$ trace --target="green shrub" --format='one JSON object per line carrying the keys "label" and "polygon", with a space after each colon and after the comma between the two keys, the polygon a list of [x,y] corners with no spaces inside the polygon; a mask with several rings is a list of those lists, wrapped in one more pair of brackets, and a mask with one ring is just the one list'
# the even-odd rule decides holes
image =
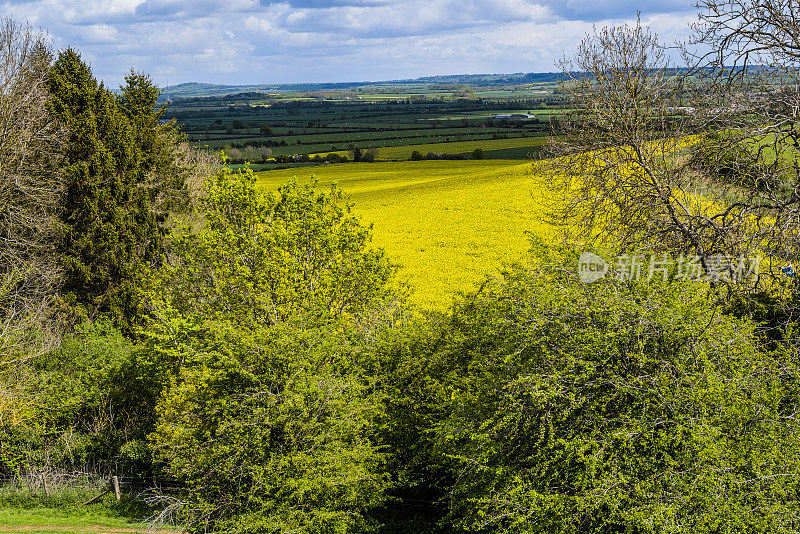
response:
{"label": "green shrub", "polygon": [[793,359],[761,350],[750,323],[723,314],[698,286],[678,284],[642,285],[606,281],[582,285],[575,276],[576,255],[538,257],[532,264],[511,269],[499,280],[488,280],[479,292],[462,300],[435,331],[386,351],[387,415],[383,433],[407,494],[420,493],[446,501],[444,523],[462,531],[498,532],[791,532],[799,517],[797,471],[800,461],[800,435],[793,413],[800,374]]}
{"label": "green shrub", "polygon": [[312,185],[300,186],[291,181],[274,194],[257,188],[252,171],[239,172],[223,171],[210,183],[205,201],[205,226],[202,232],[181,237],[174,245],[172,261],[154,279],[151,291],[156,307],[176,308],[183,316],[220,321],[232,321],[251,328],[268,327],[288,321],[312,323],[345,317],[368,328],[397,312],[401,307],[403,294],[394,278],[396,267],[389,263],[382,250],[370,248],[371,232],[351,212],[336,186],[328,193],[315,192]]}
{"label": "green shrub", "polygon": [[351,359],[339,335],[277,327],[247,336],[239,327],[224,328],[211,327],[194,336],[181,338],[183,365],[175,381],[158,406],[159,424],[152,438],[156,452],[168,464],[170,473],[187,483],[197,512],[195,526],[196,531],[337,533],[365,532],[375,525],[366,512],[381,503],[389,481],[382,468],[383,454],[370,439],[370,429],[381,405],[368,386],[341,364]]}
{"label": "green shrub", "polygon": [[117,469],[120,474],[130,469],[144,470],[150,458],[143,458],[143,463],[130,463],[121,456],[121,447],[131,440],[144,439],[152,422],[152,401],[147,405],[146,394],[134,379],[134,345],[105,320],[81,326],[75,333],[65,337],[59,348],[30,362],[30,375],[20,393],[20,404],[14,420],[0,424],[3,445],[0,457],[0,473],[10,474],[20,471],[56,470],[75,471],[90,466],[101,471]]}
{"label": "green shrub", "polygon": [[384,456],[372,439],[372,426],[382,407],[368,380],[358,372],[367,341],[403,314],[403,290],[394,280],[395,269],[380,251],[369,248],[370,231],[351,215],[337,188],[326,194],[290,182],[275,194],[258,189],[251,171],[233,174],[225,170],[210,183],[205,201],[205,225],[200,233],[183,237],[174,245],[173,263],[152,279],[151,296],[156,319],[144,333],[145,349],[137,353],[142,383],[166,386],[158,406],[158,423],[150,442],[170,472],[187,484],[196,510],[196,529],[247,532],[363,532],[375,525],[366,512],[381,503],[389,481],[382,466]]}

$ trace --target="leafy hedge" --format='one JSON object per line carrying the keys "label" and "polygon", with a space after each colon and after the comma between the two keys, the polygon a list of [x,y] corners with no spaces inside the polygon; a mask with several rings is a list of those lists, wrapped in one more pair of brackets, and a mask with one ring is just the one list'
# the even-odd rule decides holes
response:
{"label": "leafy hedge", "polygon": [[794,417],[799,370],[792,355],[762,350],[749,322],[726,315],[697,286],[674,284],[648,286],[603,282],[593,285],[581,285],[571,271],[578,258],[545,252],[535,263],[510,269],[500,281],[489,280],[479,293],[461,300],[434,331],[406,340],[384,353],[389,367],[385,435],[406,494],[442,502],[440,523],[460,531],[508,532],[791,532],[798,517],[798,467],[800,463],[800,429]]}

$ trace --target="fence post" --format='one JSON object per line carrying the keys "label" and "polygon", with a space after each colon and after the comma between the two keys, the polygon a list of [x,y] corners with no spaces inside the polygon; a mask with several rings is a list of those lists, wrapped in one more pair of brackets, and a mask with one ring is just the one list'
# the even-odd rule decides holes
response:
{"label": "fence post", "polygon": [[119,485],[119,481],[117,476],[112,476],[112,483],[115,495],[117,501],[119,501],[121,497]]}
{"label": "fence post", "polygon": [[107,494],[112,490],[109,488],[104,491],[100,494],[93,498],[87,501],[81,505],[86,506],[93,503],[97,501],[102,497]]}
{"label": "fence post", "polygon": [[46,477],[44,473],[40,473],[40,476],[43,489],[46,498],[49,498],[49,492],[48,490]]}

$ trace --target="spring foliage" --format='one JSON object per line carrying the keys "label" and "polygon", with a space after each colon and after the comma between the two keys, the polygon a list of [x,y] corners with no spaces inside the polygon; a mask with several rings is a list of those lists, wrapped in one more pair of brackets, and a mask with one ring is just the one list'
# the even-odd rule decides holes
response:
{"label": "spring foliage", "polygon": [[[570,267],[578,261],[572,253],[546,252],[531,265],[514,267],[500,281],[488,281],[481,292],[461,301],[437,331],[417,341],[415,351],[389,360],[403,362],[394,370],[388,411],[392,416],[386,435],[401,456],[397,469],[406,471],[409,491],[426,481],[429,500],[438,495],[447,503],[444,522],[458,529],[488,532],[791,532],[798,513],[797,492],[800,430],[792,414],[799,368],[793,359],[763,351],[747,322],[726,315],[694,287],[675,283],[662,286],[628,285],[612,282],[586,286],[578,282]],[[428,469],[423,481],[413,474]],[[436,489],[430,481],[446,481]],[[422,427],[409,431],[408,422]]]}
{"label": "spring foliage", "polygon": [[396,320],[403,295],[393,279],[394,270],[381,251],[368,248],[370,232],[349,211],[336,187],[328,195],[290,182],[275,194],[256,188],[253,173],[222,171],[207,185],[203,230],[177,238],[170,263],[154,277],[151,293],[156,320],[145,333],[147,340],[139,359],[144,376],[163,388],[157,408],[157,425],[151,441],[157,454],[192,491],[198,529],[280,532],[362,532],[372,524],[364,512],[382,501],[387,482],[378,445],[370,439],[371,424],[381,408],[368,380],[359,378],[355,364],[367,338]]}
{"label": "spring foliage", "polygon": [[368,385],[341,364],[349,358],[347,346],[337,337],[318,331],[302,331],[282,326],[247,335],[236,329],[211,328],[185,337],[179,350],[183,360],[180,372],[158,406],[158,427],[151,440],[158,455],[168,462],[170,472],[188,484],[197,510],[195,528],[242,532],[363,532],[375,524],[365,512],[382,503],[389,476],[381,469],[384,455],[370,438],[370,429],[380,406]]}
{"label": "spring foliage", "polygon": [[158,283],[170,306],[184,314],[231,322],[256,328],[274,326],[288,321],[313,323],[326,320],[347,319],[368,326],[378,319],[392,318],[401,296],[393,282],[395,269],[386,259],[383,252],[369,247],[370,230],[351,215],[339,189],[334,186],[329,194],[315,192],[310,185],[302,187],[293,182],[284,186],[276,193],[266,192],[256,187],[252,171],[237,173],[224,170],[211,181],[204,202],[204,231],[183,235],[174,243],[171,261],[158,278]]}

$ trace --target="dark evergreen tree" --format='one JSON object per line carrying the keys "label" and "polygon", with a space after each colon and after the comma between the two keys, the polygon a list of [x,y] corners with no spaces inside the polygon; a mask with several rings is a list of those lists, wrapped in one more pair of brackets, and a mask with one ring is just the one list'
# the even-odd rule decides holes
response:
{"label": "dark evergreen tree", "polygon": [[131,71],[125,78],[125,84],[121,86],[117,100],[120,109],[131,124],[133,137],[140,159],[138,163],[144,172],[147,172],[164,165],[166,157],[163,139],[159,135],[159,121],[163,113],[163,109],[156,111],[155,107],[160,91],[148,76]]}
{"label": "dark evergreen tree", "polygon": [[153,208],[162,216],[168,211],[185,211],[189,205],[189,195],[186,184],[186,176],[190,166],[182,158],[183,153],[179,147],[184,138],[176,127],[175,119],[167,121],[162,118],[166,107],[157,107],[157,101],[161,92],[148,75],[131,71],[125,78],[125,84],[121,86],[118,101],[119,107],[132,125],[135,144],[138,150],[139,163],[144,179],[139,185],[146,188]]}
{"label": "dark evergreen tree", "polygon": [[139,294],[136,283],[145,267],[159,262],[163,249],[163,232],[146,187],[147,172],[152,165],[148,160],[146,134],[141,129],[143,111],[152,97],[152,89],[136,85],[119,99],[93,77],[91,70],[74,50],[68,49],[59,54],[49,77],[50,111],[68,132],[64,153],[64,170],[66,186],[65,205],[61,216],[62,228],[58,245],[63,259],[65,272],[64,299],[78,315],[107,315],[122,327],[129,327],[135,322],[139,309]]}

